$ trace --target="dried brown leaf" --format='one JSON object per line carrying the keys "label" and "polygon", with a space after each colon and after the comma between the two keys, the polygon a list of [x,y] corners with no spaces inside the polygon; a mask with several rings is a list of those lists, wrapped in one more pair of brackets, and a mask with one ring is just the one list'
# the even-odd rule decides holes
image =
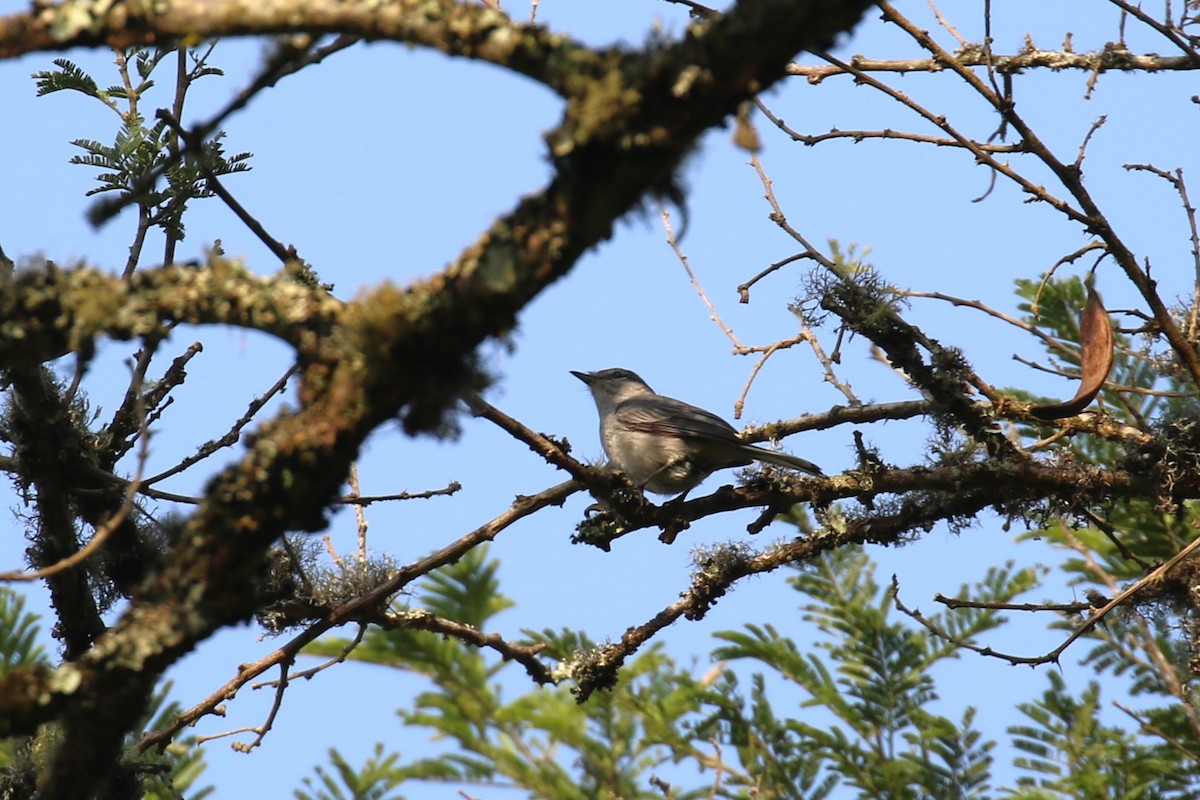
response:
{"label": "dried brown leaf", "polygon": [[1067,402],[1034,406],[1029,411],[1041,419],[1060,419],[1078,414],[1092,402],[1107,379],[1114,363],[1114,343],[1111,321],[1098,293],[1089,285],[1088,298],[1081,321],[1081,384],[1075,396]]}

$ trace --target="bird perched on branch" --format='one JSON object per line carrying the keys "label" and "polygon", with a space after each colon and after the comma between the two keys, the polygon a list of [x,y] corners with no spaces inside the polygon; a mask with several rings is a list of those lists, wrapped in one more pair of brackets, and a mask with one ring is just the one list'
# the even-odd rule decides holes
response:
{"label": "bird perched on branch", "polygon": [[804,459],[755,446],[743,441],[735,428],[715,414],[675,399],[657,394],[634,372],[619,367],[592,372],[572,371],[591,391],[599,413],[601,443],[612,467],[623,472],[632,483],[654,493],[672,495],[688,491],[716,470],[747,465],[755,460],[797,470],[815,476],[824,475],[818,466]]}

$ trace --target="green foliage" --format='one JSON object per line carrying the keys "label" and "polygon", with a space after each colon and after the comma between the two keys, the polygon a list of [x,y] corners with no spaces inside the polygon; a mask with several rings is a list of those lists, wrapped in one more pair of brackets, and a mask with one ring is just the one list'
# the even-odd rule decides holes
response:
{"label": "green foliage", "polygon": [[[198,787],[191,791],[205,769],[203,750],[197,746],[195,736],[172,742],[160,756],[153,751],[140,752],[135,739],[131,738],[126,747],[126,761],[134,771],[145,775],[142,782],[143,800],[201,800],[211,795],[214,790],[211,786]],[[156,730],[168,726],[182,710],[177,702],[166,700],[173,685],[168,681],[154,697],[142,723],[132,730]]]}
{"label": "green foliage", "polygon": [[[1192,621],[1194,570],[1185,566],[1136,595],[1136,603],[1114,611],[1087,635],[1091,645],[1082,663],[1126,682],[1130,694],[1146,701],[1137,717],[1153,735],[1148,739],[1100,723],[1099,684],[1092,683],[1075,697],[1058,674],[1049,673],[1050,686],[1039,700],[1018,707],[1031,723],[1011,728],[1015,746],[1026,755],[1016,763],[1033,776],[1023,778],[1013,795],[1024,798],[1063,797],[1094,798],[1194,798],[1200,782],[1191,777],[1200,751],[1192,682],[1197,664],[1197,625]],[[1173,363],[1117,333],[1114,365],[1100,412],[1115,421],[1151,431],[1155,438],[1131,454],[1112,440],[1081,433],[1056,442],[1056,458],[1125,469],[1154,477],[1164,492],[1157,500],[1131,499],[1094,510],[1081,526],[1078,519],[1062,518],[1023,536],[1046,540],[1068,553],[1061,566],[1071,586],[1100,605],[1119,588],[1143,577],[1152,565],[1169,559],[1194,537],[1198,520],[1195,503],[1174,501],[1170,488],[1180,477],[1194,475],[1200,463],[1200,441],[1196,403]],[[1026,321],[1048,334],[1047,348],[1052,360],[1078,368],[1079,315],[1087,295],[1083,280],[1018,281]],[[1069,617],[1056,625],[1064,630],[1076,627],[1080,618]],[[1134,387],[1154,392],[1113,392],[1112,386]],[[1104,531],[1094,521],[1102,517]]]}
{"label": "green foliage", "polygon": [[775,713],[776,693],[768,690],[762,674],[752,675],[750,697],[745,697],[734,672],[724,672],[712,689],[704,694],[704,703],[711,711],[708,717],[692,728],[693,736],[701,742],[706,737],[733,749],[737,762],[725,758],[725,764],[739,763],[741,769],[731,770],[724,784],[725,796],[740,796],[748,791],[766,800],[820,800],[828,796],[837,784],[838,776],[827,772],[801,728],[786,719],[781,720]]}
{"label": "green foliage", "polygon": [[[938,698],[931,670],[942,660],[957,657],[957,647],[891,618],[891,596],[875,583],[871,561],[857,548],[823,554],[791,580],[793,587],[810,599],[801,608],[825,638],[803,655],[795,641],[782,636],[771,626],[747,625],[744,630],[717,633],[727,644],[714,650],[714,658],[751,660],[804,692],[803,708],[821,710],[779,723],[774,718],[780,706],[770,702],[762,674],[755,674],[749,715],[736,695],[736,680],[728,676],[723,687],[706,699],[719,708],[699,731],[722,730],[756,777],[771,776],[765,783],[775,788],[790,780],[789,792],[764,796],[823,798],[836,783],[847,783],[865,798],[967,798],[984,796],[990,776],[992,742],[985,742],[972,726],[975,712],[968,708],[959,723],[930,712],[928,706]],[[949,616],[935,615],[930,622],[965,642],[998,626],[1003,621],[989,609],[966,609]],[[1034,584],[1032,571],[991,570],[985,580],[970,590],[972,598],[995,602],[1009,599]]]}
{"label": "green foliage", "polygon": [[6,587],[0,586],[0,677],[7,675],[16,667],[48,663],[44,650],[36,641],[39,630],[38,622],[39,616],[25,611],[25,597]]}
{"label": "green foliage", "polygon": [[[711,773],[688,787],[671,786],[669,796],[806,800],[845,797],[842,787],[860,798],[963,800],[989,797],[995,745],[976,728],[977,711],[968,707],[954,718],[937,713],[936,668],[960,656],[958,646],[895,613],[891,591],[876,583],[873,564],[859,548],[826,553],[792,577],[805,619],[814,624],[822,638],[805,649],[767,623],[718,633],[717,666],[698,679],[653,647],[629,664],[618,687],[579,706],[565,689],[535,689],[508,701],[500,674],[513,665],[422,630],[371,631],[351,657],[423,676],[433,685],[398,715],[404,724],[424,728],[452,745],[446,754],[404,762],[380,749],[361,769],[352,769],[338,752],[331,753],[332,769],[316,772],[322,794],[296,793],[303,800],[337,800],[391,790],[409,780],[519,788],[538,798],[648,798],[664,796],[658,773],[674,763],[673,774]],[[511,602],[498,591],[495,562],[475,552],[431,577],[415,598],[428,611],[482,628]],[[962,587],[960,594],[984,605],[1007,602],[1038,585],[1035,570],[991,569],[979,583]],[[970,642],[1004,624],[996,608],[974,606],[932,615],[924,620],[959,642]],[[528,633],[548,657],[565,663],[596,646],[581,632]],[[1079,708],[1081,722],[1096,706],[1089,694],[1073,700],[1054,684],[1045,697]],[[1070,780],[1098,785],[1103,758],[1082,759]],[[1124,757],[1145,756],[1147,747],[1128,736]],[[324,641],[313,652],[339,654],[347,642]],[[1035,737],[1024,729],[1012,732],[1024,753]],[[732,660],[756,669],[747,679],[724,665]],[[1049,796],[1073,796],[1044,781],[1035,788]],[[784,700],[789,686],[801,692],[792,710]],[[1148,760],[1147,775],[1169,765]],[[1040,704],[1021,707],[1036,720]],[[1028,781],[1006,792],[1026,794]],[[1053,764],[1043,753],[1038,764]]]}
{"label": "green foliage", "polygon": [[1059,797],[1095,800],[1137,798],[1194,798],[1200,795],[1193,769],[1181,761],[1179,753],[1165,744],[1148,745],[1127,732],[1100,722],[1100,686],[1092,681],[1077,698],[1068,693],[1065,681],[1058,673],[1049,672],[1050,686],[1039,700],[1017,706],[1031,723],[1010,728],[1014,746],[1025,755],[1015,761],[1016,766],[1032,774],[1018,780],[1018,789],[1011,795],[1023,798]]}
{"label": "green foliage", "polygon": [[382,744],[376,744],[373,757],[368,758],[361,768],[354,769],[335,748],[329,751],[333,774],[319,766],[315,768],[316,778],[305,778],[303,782],[307,790],[297,790],[293,793],[298,800],[401,800],[401,795],[389,793],[404,780],[397,775],[394,768],[400,754],[394,753],[384,757]]}
{"label": "green foliage", "polygon": [[[76,91],[96,99],[121,116],[121,123],[112,145],[92,139],[76,139],[72,143],[86,153],[72,157],[69,162],[96,168],[98,185],[86,194],[116,193],[117,200],[93,213],[93,221],[102,221],[113,210],[130,203],[140,208],[142,225],[159,227],[171,242],[185,239],[183,216],[190,201],[215,196],[209,179],[249,170],[249,152],[226,155],[222,141],[225,133],[218,131],[200,141],[180,158],[177,154],[184,149],[176,132],[162,116],[151,126],[138,110],[141,99],[155,86],[150,74],[173,49],[136,49],[122,53],[118,63],[123,65],[124,85],[100,89],[96,81],[74,63],[64,58],[54,60],[57,70],[34,73],[39,96],[61,91]],[[206,63],[208,52],[201,55],[193,50],[190,54],[193,64],[180,78],[185,87],[202,77],[223,74]],[[134,83],[126,65],[132,61],[139,82]],[[175,111],[180,111],[182,94],[178,94]],[[158,178],[165,177],[165,185],[158,187]]]}
{"label": "green foliage", "polygon": [[99,99],[111,108],[116,109],[116,103],[105,93],[100,90],[95,80],[78,66],[66,58],[57,58],[52,62],[58,67],[58,71],[45,71],[34,73],[33,77],[37,82],[37,96],[41,96],[60,91],[77,91],[88,96]]}
{"label": "green foliage", "polygon": [[[6,587],[0,586],[0,677],[6,676],[17,667],[48,663],[44,650],[36,641],[39,632],[38,615],[25,611],[25,598],[20,594]],[[0,739],[0,790],[22,780],[13,774],[24,743],[13,739]]]}
{"label": "green foliage", "polygon": [[[653,770],[688,753],[681,722],[699,706],[697,683],[654,647],[627,665],[621,685],[611,693],[599,694],[582,707],[565,687],[535,690],[509,701],[497,677],[512,665],[436,634],[403,628],[389,631],[372,630],[349,658],[382,665],[428,678],[433,688],[417,695],[411,708],[399,710],[403,724],[424,727],[454,744],[452,753],[413,761],[394,770],[399,779],[520,787],[540,798],[661,798],[646,782]],[[481,547],[428,577],[414,601],[428,612],[484,630],[494,616],[511,606],[511,601],[500,593],[496,578],[498,564]],[[580,633],[547,631],[529,635],[532,643],[545,644],[547,652],[564,660],[596,645]],[[311,653],[341,653],[346,641],[323,641]]]}
{"label": "green foliage", "polygon": [[[351,657],[423,676],[432,686],[399,714],[402,724],[424,728],[451,745],[445,754],[406,762],[380,748],[357,770],[332,750],[332,771],[319,768],[298,799],[378,798],[409,780],[518,788],[538,798],[744,798],[748,800],[822,800],[848,797],[893,800],[964,800],[994,797],[1194,800],[1200,796],[1189,762],[1189,721],[1165,708],[1145,714],[1158,739],[1101,724],[1098,685],[1073,696],[1060,675],[1047,671],[1050,686],[1038,700],[1018,706],[1030,722],[1009,729],[1021,776],[1013,786],[992,790],[995,744],[977,728],[977,710],[966,707],[953,718],[936,712],[938,667],[961,657],[961,642],[973,642],[1005,623],[996,607],[1039,585],[1035,569],[991,568],[982,580],[959,591],[972,605],[922,617],[923,625],[896,613],[892,592],[875,581],[874,565],[860,548],[825,553],[791,577],[805,619],[819,632],[818,640],[805,648],[769,624],[749,624],[740,630],[716,633],[715,667],[698,679],[653,647],[629,664],[618,687],[579,705],[565,689],[536,689],[506,700],[501,672],[514,666],[422,630],[372,631]],[[432,613],[483,628],[511,602],[499,592],[495,563],[476,551],[430,578],[415,600]],[[566,663],[597,646],[581,632],[526,633],[547,658]],[[327,640],[314,651],[338,654],[347,643]],[[667,769],[692,785],[671,786],[658,775]],[[747,676],[726,666],[735,661],[754,670]],[[1134,688],[1153,682],[1136,668]]]}

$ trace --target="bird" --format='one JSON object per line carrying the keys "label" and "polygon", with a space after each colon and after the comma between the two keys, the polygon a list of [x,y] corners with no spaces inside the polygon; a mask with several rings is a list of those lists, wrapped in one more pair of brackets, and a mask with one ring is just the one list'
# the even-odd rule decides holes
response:
{"label": "bird", "polygon": [[601,443],[611,467],[622,472],[632,484],[662,496],[685,494],[716,470],[749,465],[753,461],[765,462],[820,477],[825,474],[816,464],[798,457],[772,451],[744,442],[734,427],[717,415],[688,403],[655,393],[641,377],[628,369],[611,368],[592,372],[570,371],[591,390],[599,414]]}

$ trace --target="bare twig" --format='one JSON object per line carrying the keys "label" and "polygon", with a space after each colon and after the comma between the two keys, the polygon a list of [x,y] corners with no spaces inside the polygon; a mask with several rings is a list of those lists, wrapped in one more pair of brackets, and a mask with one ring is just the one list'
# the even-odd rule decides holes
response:
{"label": "bare twig", "polygon": [[811,254],[807,252],[792,255],[773,263],[751,278],[737,287],[740,303],[745,304],[749,303],[750,298],[749,289],[757,282],[786,265],[806,258],[810,258]]}
{"label": "bare twig", "polygon": [[275,394],[282,392],[290,378],[299,372],[300,364],[293,364],[285,372],[265,393],[251,401],[247,410],[222,437],[207,442],[200,447],[195,454],[186,458],[178,464],[144,481],[145,486],[150,486],[185,470],[223,448],[232,446],[238,442],[242,429],[252,421],[255,416]]}
{"label": "bare twig", "polygon": [[923,400],[911,400],[898,402],[861,405],[835,406],[824,412],[809,414],[795,419],[776,422],[763,426],[752,426],[742,430],[742,438],[750,443],[778,439],[805,431],[830,429],[843,424],[859,424],[882,421],[906,419],[930,413],[931,408],[928,402]]}
{"label": "bare twig", "polygon": [[[777,128],[797,142],[809,146],[832,140],[849,139],[856,143],[871,139],[908,141],[945,147],[971,148],[958,139],[934,136],[890,129],[876,130],[848,130],[834,129],[822,134],[803,134],[788,126],[784,120],[773,113],[760,99],[755,99],[756,105]],[[1007,154],[1028,152],[1028,148],[1022,143],[1008,144],[995,144],[974,142],[974,146],[985,152],[995,154]]]}
{"label": "bare twig", "polygon": [[[367,548],[366,544],[368,528],[368,524],[365,514],[365,504],[355,503],[354,509],[358,539],[358,554],[360,559],[365,559],[367,555]],[[352,497],[360,497],[360,488],[358,478],[358,465],[356,461],[351,464],[348,479]]]}
{"label": "bare twig", "polygon": [[1125,164],[1124,169],[1149,172],[1169,182],[1179,194],[1188,223],[1192,250],[1194,273],[1196,277],[1193,299],[1189,312],[1186,333],[1188,340],[1195,341],[1200,335],[1198,321],[1200,314],[1200,233],[1197,226],[1196,209],[1191,205],[1184,180],[1182,168],[1178,168],[1172,173],[1148,164]]}
{"label": "bare twig", "polygon": [[1048,347],[1068,355],[1073,355],[1074,351],[1056,338],[1051,336],[1035,326],[991,307],[978,300],[967,299],[950,295],[940,292],[926,292],[909,290],[902,292],[904,296],[910,298],[920,298],[942,300],[956,306],[973,308],[1038,337]]}
{"label": "bare twig", "polygon": [[[399,569],[390,578],[371,590],[333,609],[320,621],[312,625],[281,647],[259,660],[239,666],[237,675],[194,706],[181,713],[165,728],[146,734],[138,744],[140,752],[152,747],[164,748],[182,729],[215,712],[222,703],[235,696],[238,690],[275,665],[292,662],[301,649],[328,631],[351,622],[379,621],[379,606],[415,580],[437,568],[456,561],[473,548],[496,537],[514,523],[548,506],[559,505],[580,486],[573,481],[567,481],[530,496],[520,496],[508,510],[448,545],[413,563]],[[530,677],[540,682],[549,681],[548,675],[539,671]]]}
{"label": "bare twig", "polygon": [[[1036,51],[1007,55],[993,54],[989,60],[982,47],[976,44],[969,44],[954,53],[954,58],[965,67],[991,66],[996,72],[1003,74],[1016,74],[1030,69],[1039,68],[1056,70],[1074,69],[1090,72],[1118,71],[1123,72],[1145,71],[1149,72],[1193,70],[1200,66],[1192,56],[1162,56],[1155,54],[1135,54],[1119,49],[1109,49],[1088,53],[1076,53],[1068,51]],[[848,64],[856,70],[869,73],[887,73],[936,72],[945,71],[947,64],[936,57],[927,59],[871,59],[855,55]],[[829,66],[804,65],[794,63],[787,66],[787,74],[805,78],[814,85],[830,77],[854,73],[849,69],[837,65]]]}
{"label": "bare twig", "polygon": [[[939,592],[934,595],[933,600],[949,609],[955,610],[964,608],[973,609],[1000,610],[1035,612],[1047,611],[1070,614],[1079,614],[1095,607],[1089,602],[1057,603],[1023,603],[1001,602],[983,602],[945,596]],[[912,612],[905,608],[897,608],[910,616]],[[893,575],[893,591],[899,590]],[[948,635],[942,633],[941,638],[948,639]]]}
{"label": "bare twig", "polygon": [[958,42],[959,46],[963,48],[967,47],[967,41],[949,21],[943,16],[934,0],[928,0],[928,4],[938,23]]}
{"label": "bare twig", "polygon": [[[287,674],[287,680],[292,681],[302,679],[307,681],[317,674],[331,667],[344,662],[350,654],[361,642],[368,628],[368,623],[360,622],[355,635],[351,641],[346,644],[338,655],[323,662],[314,667]],[[250,687],[254,690],[279,686],[280,680],[273,680],[254,684]]]}
{"label": "bare twig", "polygon": [[1113,543],[1124,558],[1135,563],[1145,571],[1150,569],[1151,565],[1132,552],[1117,536],[1115,527],[1093,512],[1084,508],[1081,513],[1088,523],[1100,530]]}
{"label": "bare twig", "polygon": [[824,373],[824,380],[838,389],[852,406],[861,406],[862,402],[855,394],[849,384],[838,377],[834,369],[834,359],[825,353],[818,338],[814,335],[807,324],[802,324],[802,335],[808,342],[814,355],[822,366]]}
{"label": "bare twig", "polygon": [[1173,568],[1200,547],[1200,537],[1190,543],[1169,560],[1140,579],[1099,608],[1078,626],[1059,646],[1044,654],[1036,656],[1024,656],[999,652],[990,648],[955,639],[922,616],[919,611],[908,609],[899,599],[898,592],[892,595],[897,609],[924,625],[934,635],[977,653],[1006,661],[1012,664],[1034,665],[1052,663],[1058,663],[1063,653],[1077,640],[1098,625],[1110,612],[1147,587],[1159,581]]}
{"label": "bare twig", "polygon": [[736,351],[745,349],[732,330],[725,324],[690,266],[688,258],[682,251],[676,239],[671,225],[669,211],[664,207],[660,206],[660,213],[666,234],[666,240],[678,258],[695,290],[709,311],[710,318],[730,340]]}
{"label": "bare twig", "polygon": [[494,650],[507,661],[511,660],[521,664],[529,675],[539,684],[553,684],[555,680],[549,669],[538,656],[547,645],[539,644],[528,646],[518,645],[506,640],[498,634],[486,634],[470,625],[436,615],[424,609],[408,609],[386,614],[375,621],[382,628],[388,630],[411,629],[422,630],[454,638],[478,648],[488,648]]}
{"label": "bare twig", "polygon": [[809,337],[807,333],[803,333],[795,337],[777,342],[762,348],[747,348],[746,353],[758,351],[762,353],[761,357],[752,368],[745,384],[734,404],[734,419],[740,419],[748,393],[755,379],[769,357],[780,350],[787,349]]}
{"label": "bare twig", "polygon": [[283,263],[301,260],[294,246],[286,246],[271,236],[261,222],[251,214],[223,185],[205,158],[200,139],[184,128],[171,112],[165,109],[159,109],[156,114],[157,118],[164,121],[184,142],[184,150],[190,154],[205,179],[207,188],[220,198],[241,222],[249,230]]}
{"label": "bare twig", "polygon": [[279,663],[280,678],[276,683],[276,689],[271,706],[266,719],[261,725],[252,727],[244,727],[220,733],[197,737],[197,744],[242,733],[255,733],[255,738],[249,743],[235,742],[230,745],[237,752],[248,753],[261,744],[267,734],[272,728],[282,704],[283,697],[289,685],[287,672],[292,662],[290,659]]}
{"label": "bare twig", "polygon": [[[990,88],[976,74],[933,41],[929,34],[898,13],[888,1],[881,0],[880,5],[884,18],[902,29],[937,59],[941,60],[989,103],[996,110],[1005,126],[1012,126],[1035,155],[1056,177],[1077,203],[1077,207],[1053,195],[1040,184],[1035,184],[954,130],[943,116],[933,114],[898,91],[855,68],[825,53],[819,55],[853,73],[860,82],[871,86],[899,101],[968,147],[980,162],[1013,181],[1031,196],[1043,200],[1105,242],[1108,251],[1148,305],[1159,328],[1193,382],[1200,383],[1200,354],[1181,331],[1169,309],[1158,294],[1156,283],[1119,236],[1088,191],[1078,170],[1060,160],[1016,111],[1010,97],[998,89],[993,81]],[[1110,0],[1123,7],[1122,0]]]}
{"label": "bare twig", "polygon": [[377,502],[396,501],[415,499],[426,499],[438,496],[451,496],[462,489],[462,484],[457,481],[453,481],[444,488],[415,492],[401,492],[385,495],[369,495],[365,496],[354,494],[343,496],[337,502],[348,505],[367,506]]}
{"label": "bare twig", "polygon": [[469,393],[464,396],[464,400],[473,415],[492,421],[515,438],[527,444],[532,450],[553,465],[569,473],[574,479],[583,483],[594,483],[594,476],[585,465],[568,456],[568,448],[553,440],[534,431],[490,404],[477,394]]}
{"label": "bare twig", "polygon": [[1137,722],[1142,731],[1159,738],[1190,761],[1200,762],[1200,755],[1188,748],[1178,739],[1149,722],[1142,716],[1118,702],[1113,701],[1113,705]]}
{"label": "bare twig", "polygon": [[1106,123],[1107,117],[1103,115],[1096,119],[1093,123],[1084,137],[1079,147],[1076,159],[1073,163],[1074,169],[1078,170],[1082,169],[1082,165],[1085,157],[1087,147],[1095,133]]}
{"label": "bare twig", "polygon": [[1200,67],[1200,54],[1196,49],[1194,40],[1190,41],[1171,28],[1150,16],[1141,8],[1122,0],[1109,0],[1125,13],[1137,19],[1154,30],[1181,50],[1184,54],[1183,58],[1188,64],[1190,69]]}

